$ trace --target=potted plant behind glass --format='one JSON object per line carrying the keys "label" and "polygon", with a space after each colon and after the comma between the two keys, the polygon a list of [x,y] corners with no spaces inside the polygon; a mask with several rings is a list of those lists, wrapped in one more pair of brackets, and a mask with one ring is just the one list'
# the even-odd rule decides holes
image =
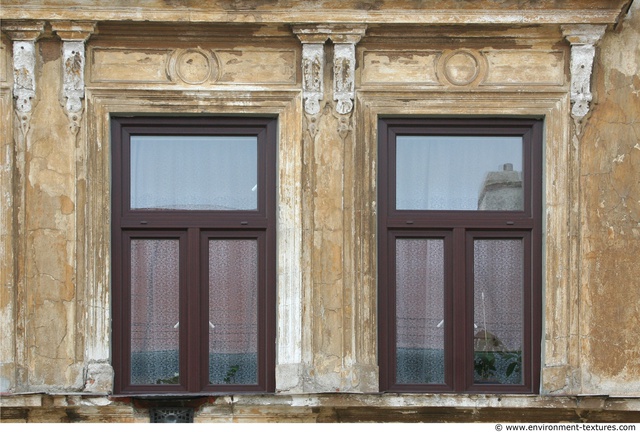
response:
{"label": "potted plant behind glass", "polygon": [[474,337],[474,381],[477,383],[492,383],[513,384],[521,382],[522,355],[520,350],[510,350],[493,334],[485,330],[479,330]]}
{"label": "potted plant behind glass", "polygon": [[494,383],[499,381],[496,363],[497,358],[496,353],[501,350],[502,344],[496,336],[485,330],[479,330],[474,337],[474,371],[477,376],[473,380],[478,383]]}

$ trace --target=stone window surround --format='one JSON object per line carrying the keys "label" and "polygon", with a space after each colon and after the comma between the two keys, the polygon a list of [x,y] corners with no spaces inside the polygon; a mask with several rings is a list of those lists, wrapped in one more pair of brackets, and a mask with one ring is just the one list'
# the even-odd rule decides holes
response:
{"label": "stone window surround", "polygon": [[[386,92],[381,95],[356,88],[355,103],[360,135],[356,138],[353,154],[364,156],[367,163],[353,167],[353,180],[375,178],[376,154],[367,143],[376,142],[377,117],[382,115],[453,116],[498,116],[513,115],[545,118],[544,188],[545,192],[544,243],[544,324],[542,390],[544,394],[567,388],[561,381],[578,365],[573,349],[575,329],[571,316],[576,313],[577,277],[572,264],[577,240],[573,234],[578,222],[573,201],[578,180],[570,177],[577,167],[577,151],[568,114],[572,103],[589,101],[591,97],[588,85],[590,76],[581,78],[583,85],[572,83],[570,93],[565,91],[522,95],[515,92],[496,94],[448,93],[446,99],[424,97],[430,92]],[[147,114],[203,113],[200,101],[185,101],[181,92],[163,92],[162,97],[152,91],[111,90],[86,88],[86,140],[79,139],[85,155],[85,167],[77,174],[87,180],[85,213],[82,217],[89,229],[78,226],[79,238],[84,238],[84,255],[78,257],[80,269],[86,269],[83,274],[78,273],[78,285],[85,288],[84,296],[87,300],[87,335],[85,353],[87,376],[100,376],[102,380],[87,387],[87,391],[110,391],[109,308],[109,254],[109,206],[109,115],[118,113]],[[208,91],[207,114],[274,114],[279,116],[279,200],[278,249],[287,252],[278,257],[278,294],[277,389],[283,391],[294,390],[299,386],[291,380],[301,376],[302,353],[302,289],[300,276],[303,265],[300,200],[302,171],[301,146],[303,132],[297,120],[302,116],[302,98],[300,91],[278,91],[264,95],[257,92],[246,98]],[[375,238],[375,185],[367,180],[354,184],[357,208],[363,209],[362,232],[368,239]],[[375,304],[375,265],[369,264],[370,285],[357,288]],[[369,262],[375,262],[375,241],[362,246],[360,252],[369,256]],[[575,109],[572,113],[577,126],[587,112]],[[573,45],[593,47],[594,41],[576,42],[567,37]],[[366,339],[375,338],[375,329],[363,329]],[[375,308],[370,305],[361,312],[372,314]]]}
{"label": "stone window surround", "polygon": [[[573,368],[570,348],[571,334],[570,316],[575,312],[572,300],[577,291],[569,263],[574,238],[568,234],[574,229],[566,221],[574,221],[570,196],[572,180],[568,174],[577,162],[575,153],[568,145],[571,126],[567,114],[571,108],[568,94],[518,94],[478,95],[471,100],[467,94],[454,94],[443,100],[402,93],[378,95],[361,92],[356,95],[357,117],[361,118],[363,135],[355,142],[354,154],[369,154],[367,164],[362,165],[356,178],[376,178],[376,161],[375,148],[368,148],[367,143],[377,142],[377,120],[379,116],[397,115],[408,116],[516,116],[545,118],[544,159],[543,284],[543,335],[543,350],[542,393],[565,385],[557,381]],[[285,92],[274,99],[261,100],[258,94],[243,102],[227,95],[209,95],[214,103],[208,106],[207,114],[277,114],[279,121],[278,247],[277,342],[276,389],[283,392],[296,389],[303,374],[302,353],[302,286],[300,278],[302,266],[300,218],[301,170],[301,131],[292,119],[300,115],[300,94]],[[85,256],[87,269],[85,285],[92,292],[87,292],[89,327],[97,329],[86,340],[88,375],[110,368],[110,340],[109,311],[109,266],[98,260],[98,256],[110,256],[108,242],[101,241],[110,237],[109,227],[101,222],[109,219],[109,142],[110,114],[148,114],[202,113],[198,103],[184,101],[180,93],[165,94],[160,99],[150,92],[87,90],[87,96],[92,102],[88,108],[88,143],[96,143],[87,147],[87,178],[98,178],[103,180],[89,183],[87,193],[87,225],[101,228],[86,232],[86,248],[93,256]],[[375,211],[376,190],[373,182],[365,181],[355,185],[363,194],[356,194],[361,209],[368,208],[370,217],[363,217],[363,236],[374,239],[376,230]],[[370,264],[371,283],[358,289],[370,299],[368,307],[360,306],[362,314],[371,313],[370,319],[375,323],[376,269],[374,264]],[[369,255],[368,263],[376,262],[374,241],[359,252]],[[371,344],[375,346],[376,329],[361,329]],[[96,387],[109,391],[111,383],[94,383]],[[549,323],[548,317],[557,317]]]}

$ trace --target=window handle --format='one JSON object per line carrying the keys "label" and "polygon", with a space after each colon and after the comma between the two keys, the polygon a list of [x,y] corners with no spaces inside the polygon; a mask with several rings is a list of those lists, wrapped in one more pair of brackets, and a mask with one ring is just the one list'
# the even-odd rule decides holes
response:
{"label": "window handle", "polygon": [[[178,322],[172,327],[175,329],[179,327],[179,322]],[[212,329],[215,328],[215,324],[214,326],[209,320],[209,325]]]}
{"label": "window handle", "polygon": [[[444,319],[442,319],[436,326],[437,328],[441,328],[444,324]],[[476,323],[474,323],[474,328],[477,329],[478,327]]]}

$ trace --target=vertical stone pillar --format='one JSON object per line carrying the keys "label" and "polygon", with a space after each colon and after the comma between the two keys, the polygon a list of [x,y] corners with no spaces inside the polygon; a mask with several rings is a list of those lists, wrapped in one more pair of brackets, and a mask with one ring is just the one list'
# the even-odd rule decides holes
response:
{"label": "vertical stone pillar", "polygon": [[2,258],[6,272],[2,271],[2,298],[2,324],[11,336],[4,338],[1,351],[3,391],[19,391],[27,389],[28,374],[27,355],[27,284],[25,263],[27,254],[26,209],[27,158],[28,138],[33,110],[36,103],[36,41],[44,32],[44,22],[4,22],[1,27],[13,42],[13,91],[15,123],[13,146],[7,158],[6,170],[10,193],[10,199],[1,201],[2,215],[0,222],[7,229],[11,230],[10,240],[3,242],[4,253]]}
{"label": "vertical stone pillar", "polygon": [[113,371],[109,358],[108,341],[110,332],[109,323],[109,306],[99,291],[98,287],[92,284],[87,274],[86,264],[92,251],[87,250],[88,237],[89,233],[85,231],[87,216],[87,152],[86,133],[80,133],[84,112],[85,84],[84,79],[86,64],[85,43],[96,30],[95,22],[54,22],[51,29],[62,39],[62,53],[60,102],[68,119],[68,129],[75,146],[75,203],[75,236],[76,240],[75,279],[76,284],[75,297],[76,308],[75,319],[75,331],[85,336],[76,339],[75,360],[84,365],[83,373],[84,391],[105,393],[112,389]]}
{"label": "vertical stone pillar", "polygon": [[[365,27],[361,25],[318,25],[293,28],[303,45],[304,154],[303,159],[303,262],[304,312],[302,318],[302,344],[303,380],[300,390],[306,392],[362,392],[377,391],[377,374],[371,361],[360,360],[375,358],[375,353],[370,357],[360,352],[358,340],[364,332],[375,339],[375,328],[370,321],[366,323],[356,317],[359,304],[371,300],[375,293],[360,293],[354,283],[354,258],[356,238],[353,228],[354,219],[353,192],[355,179],[352,159],[354,143],[353,120],[355,89],[355,45],[365,33]],[[325,51],[329,60],[324,63]],[[334,44],[325,44],[329,38]]]}
{"label": "vertical stone pillar", "polygon": [[12,91],[7,65],[11,63],[10,56],[10,41],[2,35],[0,42],[0,326],[8,331],[0,339],[0,393],[10,392],[15,383],[15,366],[14,311],[15,277],[15,246],[13,206],[14,197],[13,192],[15,167],[13,133],[14,115]]}
{"label": "vertical stone pillar", "polygon": [[[574,127],[571,136],[571,144],[568,149],[567,177],[577,180],[570,182],[570,188],[567,192],[569,207],[568,222],[569,226],[570,246],[568,257],[569,278],[567,296],[564,301],[568,308],[569,326],[566,346],[553,348],[567,353],[565,374],[571,376],[568,380],[568,392],[573,393],[580,393],[582,389],[580,335],[581,306],[580,301],[581,279],[580,254],[583,222],[581,213],[580,184],[580,156],[579,146],[584,120],[588,115],[593,97],[591,90],[591,82],[594,58],[596,51],[595,46],[604,34],[607,25],[596,25],[581,24],[562,26],[563,35],[571,45],[570,72],[571,83],[570,87],[571,115],[574,121]],[[558,341],[554,343],[566,343]]]}
{"label": "vertical stone pillar", "polygon": [[[287,325],[278,325],[276,365],[276,390],[280,392],[299,393],[304,392],[308,385],[307,370],[312,358],[309,353],[308,344],[302,345],[310,339],[305,335],[311,329],[307,324],[308,320],[302,317],[309,317],[309,308],[305,306],[305,302],[310,298],[309,287],[309,258],[307,246],[304,242],[308,237],[305,232],[302,243],[304,262],[299,264],[304,292],[289,291],[286,298],[279,297],[278,306],[278,322]],[[306,144],[315,138],[324,97],[324,45],[327,35],[304,32],[303,40],[301,66],[302,72],[302,111],[305,119],[308,135],[304,137],[306,158]],[[301,220],[306,221],[307,217],[303,215]],[[308,209],[308,205],[302,204],[304,208]],[[304,188],[304,194],[309,188]]]}

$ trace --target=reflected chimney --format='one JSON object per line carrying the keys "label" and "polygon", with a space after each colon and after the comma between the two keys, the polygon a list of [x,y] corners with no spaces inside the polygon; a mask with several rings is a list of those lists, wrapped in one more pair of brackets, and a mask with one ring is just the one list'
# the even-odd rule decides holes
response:
{"label": "reflected chimney", "polygon": [[523,192],[521,175],[521,171],[513,171],[513,163],[506,163],[501,166],[502,171],[496,171],[488,172],[485,178],[478,200],[478,210],[513,211],[523,210]]}

